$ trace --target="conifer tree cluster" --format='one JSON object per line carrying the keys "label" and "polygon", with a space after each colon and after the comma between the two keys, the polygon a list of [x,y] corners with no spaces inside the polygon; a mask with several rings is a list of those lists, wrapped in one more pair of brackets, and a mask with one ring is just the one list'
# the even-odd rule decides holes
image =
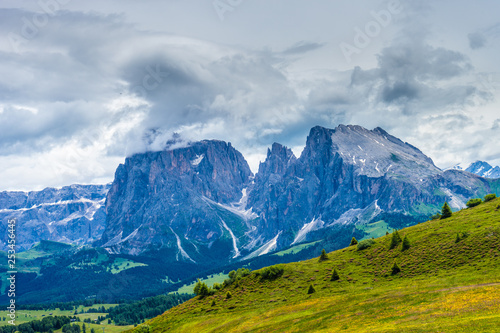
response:
{"label": "conifer tree cluster", "polygon": [[357,245],[358,243],[358,242],[355,237],[352,237],[352,238],[351,242],[349,246]]}
{"label": "conifer tree cluster", "polygon": [[201,281],[198,278],[198,281],[195,286],[193,291],[196,295],[201,296],[208,296],[214,293],[214,292],[215,291],[208,287],[206,283]]}

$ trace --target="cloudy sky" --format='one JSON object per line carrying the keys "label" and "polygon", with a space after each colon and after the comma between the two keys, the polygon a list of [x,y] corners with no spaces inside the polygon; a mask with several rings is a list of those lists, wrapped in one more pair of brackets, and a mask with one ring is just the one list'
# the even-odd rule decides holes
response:
{"label": "cloudy sky", "polygon": [[269,145],[276,141],[291,147],[299,155],[309,130],[314,124],[333,128],[339,124],[357,124],[371,129],[380,126],[392,134],[418,147],[442,169],[461,162],[465,166],[478,159],[500,165],[500,68],[497,61],[500,50],[500,3],[496,1],[435,0],[431,1],[327,0],[44,0],[38,1],[1,0],[0,8],[0,190],[32,190],[75,183],[104,183],[112,181],[116,166],[133,153],[162,149],[175,132],[186,140],[217,139],[229,141],[244,154],[255,172]]}

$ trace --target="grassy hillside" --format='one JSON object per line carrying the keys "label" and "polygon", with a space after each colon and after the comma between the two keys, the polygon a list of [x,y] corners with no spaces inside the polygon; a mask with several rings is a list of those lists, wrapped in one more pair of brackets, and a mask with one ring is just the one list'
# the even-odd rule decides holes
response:
{"label": "grassy hillside", "polygon": [[[264,269],[257,271],[210,296],[195,298],[146,323],[156,332],[341,332],[345,331],[366,332],[497,332],[500,325],[500,198],[473,208],[454,213],[450,219],[430,221],[399,231],[401,238],[407,236],[410,241],[410,248],[403,251],[401,242],[393,250],[389,249],[392,235],[383,236],[375,240],[372,246],[362,250],[352,246],[328,254],[328,260],[321,262],[316,258],[301,262],[279,265],[284,271],[279,277],[272,279],[263,278]],[[340,280],[331,282],[333,268],[338,272]],[[395,262],[402,270],[396,274],[391,273]],[[316,291],[308,294],[311,285]]]}

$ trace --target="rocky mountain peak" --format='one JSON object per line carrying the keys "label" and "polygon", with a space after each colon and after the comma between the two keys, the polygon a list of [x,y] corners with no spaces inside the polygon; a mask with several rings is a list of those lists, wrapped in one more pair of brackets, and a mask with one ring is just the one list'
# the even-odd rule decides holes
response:
{"label": "rocky mountain peak", "polygon": [[[107,219],[107,227],[101,240],[97,245],[103,246],[112,252],[123,252],[131,254],[138,254],[150,250],[168,249],[169,255],[180,260],[195,262],[200,255],[199,249],[212,246],[214,242],[231,245],[233,235],[230,223],[225,221],[218,212],[223,207],[242,200],[252,174],[244,157],[229,143],[216,140],[205,140],[199,142],[191,143],[186,147],[134,155],[118,168],[106,201]],[[237,249],[229,247],[226,252],[229,257],[230,251],[238,253]],[[240,224],[237,230],[243,230]],[[243,219],[238,222],[245,223]]]}
{"label": "rocky mountain peak", "polygon": [[297,159],[291,149],[278,143],[273,143],[271,149],[268,149],[266,161],[260,163],[258,175],[264,175],[268,176],[271,174],[276,174],[283,175],[286,171],[289,166],[294,163]]}
{"label": "rocky mountain peak", "polygon": [[497,167],[493,167],[488,163],[484,161],[477,161],[473,163],[464,171],[466,171],[475,174],[482,177],[491,178],[500,178],[500,167],[496,166]]}

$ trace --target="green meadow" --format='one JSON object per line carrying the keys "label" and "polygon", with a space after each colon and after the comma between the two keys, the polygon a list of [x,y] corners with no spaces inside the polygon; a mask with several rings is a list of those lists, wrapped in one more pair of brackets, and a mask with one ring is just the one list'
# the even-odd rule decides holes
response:
{"label": "green meadow", "polygon": [[[266,277],[265,268],[254,272],[209,296],[198,296],[147,322],[154,332],[376,332],[497,332],[500,325],[500,198],[477,206],[454,213],[451,218],[426,222],[398,231],[402,240],[406,236],[410,243],[409,249],[403,249],[401,239],[394,248],[390,249],[393,234],[385,235],[374,240],[372,245],[360,250],[356,244],[328,254],[327,260],[321,261],[317,258],[295,263],[278,265],[282,270],[281,274],[273,278]],[[332,281],[333,269],[338,273],[340,279]],[[139,326],[137,332],[145,327]]]}

